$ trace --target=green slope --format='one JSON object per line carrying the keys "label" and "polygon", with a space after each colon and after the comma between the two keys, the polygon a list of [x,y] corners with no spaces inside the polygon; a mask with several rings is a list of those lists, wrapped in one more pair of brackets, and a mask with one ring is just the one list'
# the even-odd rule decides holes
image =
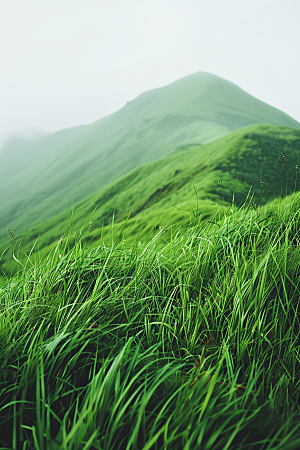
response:
{"label": "green slope", "polygon": [[1,203],[0,241],[4,236],[8,227],[21,231],[51,217],[137,167],[165,156],[178,146],[193,143],[202,143],[210,141],[249,124],[267,123],[281,126],[300,127],[299,123],[283,113],[254,98],[235,85],[216,76],[200,72],[182,79],[168,86],[146,92],[117,112],[91,125],[64,130],[25,144],[13,142],[0,152]]}
{"label": "green slope", "polygon": [[[230,205],[233,197],[237,206],[244,202],[250,189],[254,196],[254,201],[259,209],[260,205],[280,196],[291,194],[300,187],[300,176],[297,180],[296,164],[300,165],[300,131],[292,128],[263,125],[253,125],[233,132],[215,141],[202,145],[195,145],[179,147],[168,156],[155,162],[146,164],[136,169],[127,175],[94,193],[76,205],[73,218],[72,239],[76,230],[78,236],[85,222],[92,221],[92,227],[89,233],[89,237],[99,241],[103,224],[105,234],[110,229],[113,216],[115,232],[119,232],[129,214],[130,218],[126,223],[126,239],[136,238],[139,233],[150,236],[159,226],[164,227],[176,222],[187,223],[196,216],[204,218],[214,213],[218,208],[216,204]],[[23,247],[27,252],[40,234],[39,245],[40,249],[53,245],[69,228],[72,211],[70,208],[22,234]],[[285,155],[281,163],[279,156],[281,151]],[[89,219],[94,210],[93,218]],[[260,181],[265,182],[261,187]]]}

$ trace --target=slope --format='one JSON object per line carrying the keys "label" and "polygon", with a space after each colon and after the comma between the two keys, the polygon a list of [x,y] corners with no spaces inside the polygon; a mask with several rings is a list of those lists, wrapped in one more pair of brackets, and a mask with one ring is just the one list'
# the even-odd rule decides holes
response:
{"label": "slope", "polygon": [[[288,195],[299,189],[300,185],[296,165],[300,165],[300,131],[292,128],[263,125],[253,125],[233,132],[224,137],[206,144],[179,147],[171,154],[155,162],[146,164],[134,170],[129,174],[94,193],[76,205],[72,220],[71,241],[74,240],[74,231],[79,236],[82,226],[92,220],[92,226],[88,237],[94,239],[94,244],[98,243],[102,232],[106,233],[110,230],[113,217],[115,233],[119,232],[126,222],[125,238],[130,240],[142,235],[144,239],[149,239],[155,230],[178,222],[184,224],[196,217],[207,218],[218,209],[217,204],[230,205],[234,196],[236,206],[244,202],[250,190],[254,196],[253,200],[258,211],[260,206],[277,197]],[[70,208],[22,234],[22,248],[28,251],[40,234],[38,244],[40,249],[45,249],[59,240],[69,229],[72,212]],[[279,157],[280,153],[284,153],[284,159]]]}
{"label": "slope", "polygon": [[283,113],[254,98],[235,85],[216,76],[200,72],[182,79],[168,86],[146,92],[117,112],[91,125],[64,130],[41,138],[27,145],[13,143],[0,153],[1,183],[1,207],[0,240],[4,237],[7,228],[14,228],[22,231],[56,214],[137,167],[167,155],[175,147],[191,143],[203,143],[217,138],[231,131],[250,124],[265,123],[283,126],[300,127],[299,123]]}

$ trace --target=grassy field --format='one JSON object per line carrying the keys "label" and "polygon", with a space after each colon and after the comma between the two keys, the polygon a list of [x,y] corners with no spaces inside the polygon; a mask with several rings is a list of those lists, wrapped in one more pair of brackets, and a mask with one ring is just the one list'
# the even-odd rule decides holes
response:
{"label": "grassy field", "polygon": [[176,147],[192,143],[201,144],[251,124],[270,124],[281,126],[300,128],[300,124],[282,112],[254,98],[232,83],[207,73],[197,73],[162,88],[143,93],[136,99],[130,102],[119,111],[90,125],[60,131],[32,141],[12,140],[0,153],[1,205],[0,230],[0,242],[5,235],[7,228],[24,231],[59,213],[136,168],[147,163],[155,161],[169,154]]}
{"label": "grassy field", "polygon": [[185,450],[199,448],[206,450],[296,450],[300,448],[299,376],[300,372],[299,305],[300,283],[300,193],[264,207],[251,207],[251,201],[225,216],[221,225],[216,216],[192,226],[174,228],[171,234],[161,229],[150,242],[127,245],[121,234],[93,248],[79,240],[76,244],[59,243],[41,260],[34,251],[22,266],[14,259],[16,275],[1,279],[0,302],[0,449],[107,450]]}
{"label": "grassy field", "polygon": [[[244,202],[249,192],[253,195],[253,202],[259,207],[277,196],[285,196],[300,188],[296,165],[300,165],[300,131],[292,128],[266,125],[253,125],[233,132],[208,144],[179,147],[168,156],[152,163],[141,166],[125,176],[89,196],[75,206],[74,211],[70,208],[59,214],[22,233],[8,224],[8,228],[14,232],[17,248],[22,238],[18,257],[24,258],[24,253],[28,255],[35,242],[41,257],[67,233],[70,244],[75,243],[75,231],[78,239],[85,222],[92,222],[90,229],[85,231],[83,237],[93,241],[93,245],[98,245],[106,235],[105,242],[111,242],[111,224],[114,220],[114,233],[122,232],[123,237],[128,243],[138,241],[145,242],[151,239],[160,227],[168,227],[174,224],[186,225],[195,220],[207,218],[217,211],[220,219],[234,200],[233,210]],[[6,270],[11,260],[11,254],[8,250],[2,260],[1,266]],[[6,241],[0,247],[0,255],[9,245],[9,237],[6,233]],[[283,152],[284,159],[278,156]]]}

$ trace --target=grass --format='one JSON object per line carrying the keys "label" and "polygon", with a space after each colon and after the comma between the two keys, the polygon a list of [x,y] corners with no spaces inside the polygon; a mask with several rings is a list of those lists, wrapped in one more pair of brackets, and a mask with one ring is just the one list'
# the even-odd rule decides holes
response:
{"label": "grass", "polygon": [[126,245],[121,232],[109,244],[103,241],[95,249],[78,241],[64,254],[60,242],[40,261],[38,253],[33,252],[13,276],[1,279],[0,304],[0,448],[35,450],[97,449],[148,450],[201,448],[219,450],[236,449],[291,450],[300,448],[300,414],[299,405],[300,345],[299,332],[300,257],[299,236],[300,212],[299,193],[261,208],[251,208],[251,199],[233,214],[225,215],[219,225],[215,216],[194,226],[158,232],[149,243]]}

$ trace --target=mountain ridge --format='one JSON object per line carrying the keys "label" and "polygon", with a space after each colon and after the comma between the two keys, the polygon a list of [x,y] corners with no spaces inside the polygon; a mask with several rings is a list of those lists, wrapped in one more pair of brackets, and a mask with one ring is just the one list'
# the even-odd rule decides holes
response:
{"label": "mountain ridge", "polygon": [[209,74],[200,72],[178,80],[167,86],[145,92],[116,112],[92,124],[59,131],[43,137],[24,150],[16,148],[0,154],[1,170],[1,192],[2,214],[0,230],[0,237],[5,234],[7,228],[17,227],[22,231],[60,212],[137,167],[165,156],[180,145],[205,143],[249,124],[270,122],[279,125],[300,127],[298,123],[285,114],[245,93],[242,89],[230,82]]}

